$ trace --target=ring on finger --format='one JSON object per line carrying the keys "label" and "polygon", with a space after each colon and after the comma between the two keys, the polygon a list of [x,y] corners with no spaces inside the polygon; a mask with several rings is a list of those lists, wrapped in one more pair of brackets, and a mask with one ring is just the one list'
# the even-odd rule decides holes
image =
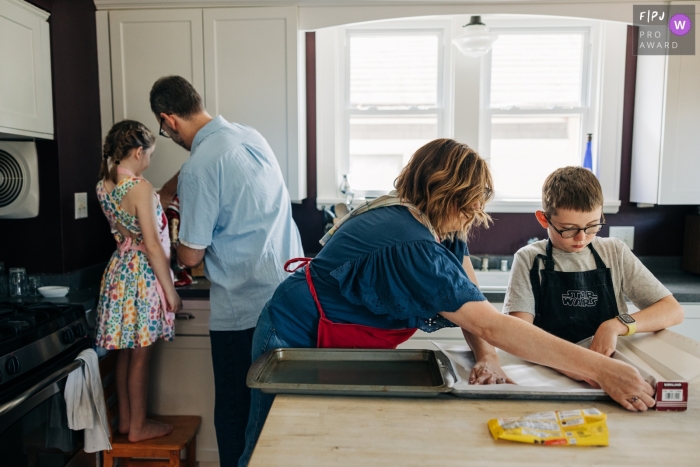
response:
{"label": "ring on finger", "polygon": [[505,379],[503,378],[497,378],[496,381],[498,383],[504,383],[505,381]]}
{"label": "ring on finger", "polygon": [[630,400],[629,398],[629,402],[634,403],[641,399],[637,396],[633,396]]}

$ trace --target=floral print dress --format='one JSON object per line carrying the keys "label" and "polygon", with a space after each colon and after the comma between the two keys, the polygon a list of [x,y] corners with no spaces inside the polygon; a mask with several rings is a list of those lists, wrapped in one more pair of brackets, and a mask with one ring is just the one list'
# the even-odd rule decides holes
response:
{"label": "floral print dress", "polygon": [[[162,292],[146,255],[138,219],[121,208],[121,202],[128,190],[144,179],[136,177],[122,179],[111,192],[107,192],[103,181],[98,182],[96,190],[101,207],[110,224],[118,248],[113,254],[103,276],[97,310],[97,322],[96,345],[108,349],[121,349],[145,347],[162,337],[166,340],[172,340],[174,335],[173,312],[167,312]],[[158,202],[156,211],[160,236],[167,256],[169,256],[168,224],[160,202]],[[139,236],[134,239],[122,235],[116,228],[117,223]]]}

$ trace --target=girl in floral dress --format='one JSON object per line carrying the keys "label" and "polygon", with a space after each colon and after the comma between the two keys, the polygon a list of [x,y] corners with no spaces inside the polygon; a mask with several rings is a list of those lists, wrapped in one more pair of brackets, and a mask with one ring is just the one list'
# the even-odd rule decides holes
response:
{"label": "girl in floral dress", "polygon": [[144,125],[135,121],[125,120],[114,125],[105,139],[100,177],[96,190],[103,211],[108,220],[117,245],[103,276],[98,307],[97,345],[110,350],[118,350],[116,381],[119,404],[119,430],[133,442],[168,435],[173,426],[146,419],[148,368],[154,342],[160,337],[172,341],[174,333],[173,318],[182,305],[174,286],[169,267],[169,242],[167,222],[154,187],[140,175],[148,167],[155,148],[155,137]]}

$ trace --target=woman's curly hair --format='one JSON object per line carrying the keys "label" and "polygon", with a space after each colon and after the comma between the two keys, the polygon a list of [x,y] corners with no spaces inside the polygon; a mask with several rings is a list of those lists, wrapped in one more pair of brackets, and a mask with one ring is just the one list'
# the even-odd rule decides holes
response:
{"label": "woman's curly hair", "polygon": [[[436,232],[442,238],[458,238],[465,241],[473,226],[484,226],[488,228],[491,218],[483,210],[485,204],[493,198],[493,181],[486,161],[467,145],[451,139],[436,139],[424,145],[416,151],[395,181],[395,186],[401,199],[412,203],[427,216]],[[455,216],[461,213],[464,217],[461,230],[454,231]]]}
{"label": "woman's curly hair", "polygon": [[116,167],[124,158],[128,157],[131,151],[140,147],[145,150],[151,148],[155,143],[155,137],[147,127],[139,122],[131,120],[123,120],[113,125],[106,137],[103,147],[103,157],[99,175],[101,179],[108,179],[116,184],[117,180]]}

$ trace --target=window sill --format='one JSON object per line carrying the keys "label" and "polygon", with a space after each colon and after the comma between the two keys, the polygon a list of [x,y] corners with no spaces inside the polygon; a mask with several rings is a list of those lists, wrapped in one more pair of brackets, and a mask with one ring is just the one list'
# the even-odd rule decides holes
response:
{"label": "window sill", "polygon": [[[542,209],[541,200],[493,200],[486,205],[486,213],[533,213],[538,210]],[[329,207],[339,203],[343,203],[346,201],[341,198],[317,198],[316,202],[318,210],[322,210],[325,207]],[[603,211],[606,214],[614,214],[618,212],[621,202],[618,200],[604,202]],[[354,208],[365,202],[365,199],[355,199],[352,204]]]}

